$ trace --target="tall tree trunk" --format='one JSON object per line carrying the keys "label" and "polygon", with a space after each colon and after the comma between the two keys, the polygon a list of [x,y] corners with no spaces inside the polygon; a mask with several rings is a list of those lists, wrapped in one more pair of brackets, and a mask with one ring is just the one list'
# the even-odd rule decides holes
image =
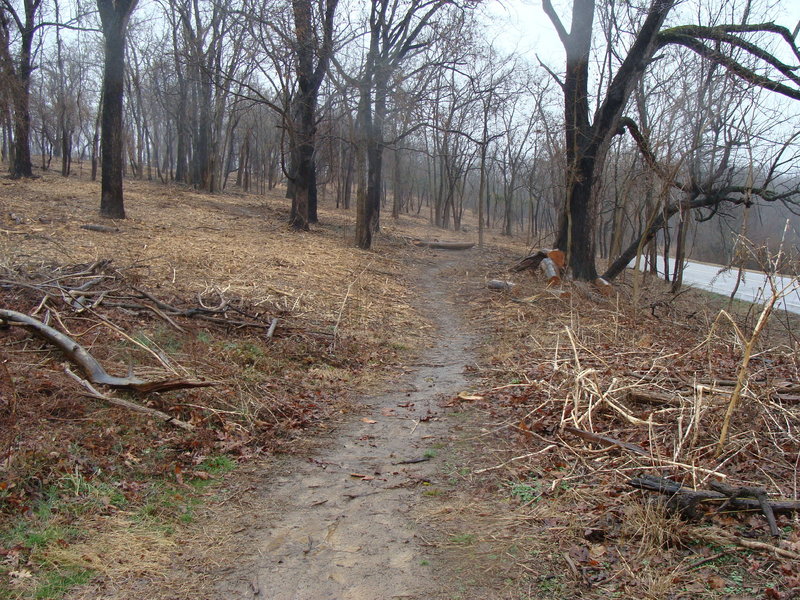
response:
{"label": "tall tree trunk", "polygon": [[[292,5],[297,45],[296,53],[297,63],[296,71],[298,87],[291,112],[292,124],[291,181],[293,188],[290,224],[295,229],[308,230],[310,221],[317,222],[316,168],[315,161],[316,108],[319,89],[326,73],[332,52],[333,19],[338,0],[327,0],[324,9],[322,40],[318,41],[313,26],[312,4],[310,0],[292,0]],[[315,50],[317,61],[314,65]]]}
{"label": "tall tree trunk", "polygon": [[24,32],[22,36],[17,75],[13,88],[14,122],[14,141],[15,147],[14,160],[11,166],[10,173],[13,178],[33,177],[30,147],[30,130],[31,120],[29,103],[30,99],[30,76],[32,71],[31,60],[31,50],[33,39],[33,31],[29,32]]}
{"label": "tall tree trunk", "polygon": [[293,111],[293,123],[291,160],[292,204],[290,219],[290,224],[294,229],[303,230],[309,230],[309,198],[311,190],[315,183],[314,147],[313,140],[315,133],[315,97],[311,97],[302,90],[298,90]]}
{"label": "tall tree trunk", "polygon": [[367,150],[368,141],[372,124],[371,100],[371,83],[362,87],[357,118],[359,138],[355,146],[355,157],[357,180],[356,205],[356,245],[363,249],[370,249],[372,241],[372,227],[374,204],[368,199]]}
{"label": "tall tree trunk", "polygon": [[97,0],[103,31],[105,56],[102,88],[101,183],[101,197],[100,214],[104,217],[121,219],[125,218],[123,195],[123,153],[124,141],[123,118],[123,101],[125,36],[128,20],[138,0]]}

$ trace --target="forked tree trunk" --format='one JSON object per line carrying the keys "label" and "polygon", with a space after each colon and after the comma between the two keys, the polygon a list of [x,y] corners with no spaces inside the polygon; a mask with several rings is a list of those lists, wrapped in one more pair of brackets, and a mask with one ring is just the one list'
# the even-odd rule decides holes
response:
{"label": "forked tree trunk", "polygon": [[610,83],[602,103],[594,114],[594,122],[590,122],[590,111],[588,91],[589,65],[595,5],[595,0],[573,0],[571,29],[568,33],[555,12],[550,0],[544,0],[543,5],[546,13],[554,25],[566,51],[567,61],[563,87],[565,108],[567,170],[566,175],[566,194],[560,220],[556,246],[566,251],[574,277],[583,280],[594,280],[597,276],[595,261],[595,227],[600,177],[611,137],[617,133],[621,116],[635,85],[639,80],[657,47],[657,35],[667,15],[674,4],[674,0],[654,0],[632,46]]}

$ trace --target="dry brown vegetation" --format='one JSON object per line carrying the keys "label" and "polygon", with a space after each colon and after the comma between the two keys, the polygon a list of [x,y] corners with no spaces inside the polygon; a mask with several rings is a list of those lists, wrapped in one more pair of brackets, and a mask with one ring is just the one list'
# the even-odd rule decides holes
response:
{"label": "dry brown vegetation", "polygon": [[[772,537],[760,510],[716,512],[722,502],[701,503],[691,509],[668,497],[632,489],[626,481],[640,473],[665,476],[692,488],[708,489],[712,481],[765,488],[771,498],[798,499],[797,464],[800,448],[798,394],[798,321],[788,314],[774,314],[749,365],[742,401],[734,414],[731,436],[720,459],[714,458],[721,426],[743,356],[743,345],[730,323],[716,318],[727,302],[693,290],[673,298],[659,280],[646,281],[638,308],[633,305],[630,281],[618,283],[616,297],[608,300],[577,284],[558,290],[546,288],[543,279],[526,275],[513,292],[491,293],[475,285],[470,310],[488,338],[481,382],[451,404],[471,415],[463,450],[453,460],[454,496],[430,507],[429,517],[438,522],[447,555],[467,562],[463,574],[483,591],[463,593],[465,598],[601,598],[796,597],[800,588],[800,536],[796,512],[777,515],[780,538]],[[731,311],[742,332],[751,332],[759,316],[757,308],[742,303]],[[614,438],[619,444],[597,443],[571,433],[570,427]]]}
{"label": "dry brown vegetation", "polygon": [[[92,398],[64,372],[64,356],[19,326],[4,329],[0,370],[0,598],[56,597],[91,578],[108,583],[141,582],[157,571],[164,597],[203,597],[211,584],[204,566],[245,551],[232,513],[264,509],[253,490],[264,473],[248,469],[220,485],[224,475],[244,459],[310,451],[318,434],[359,408],[354,396],[394,379],[427,338],[428,326],[416,311],[411,266],[424,251],[407,244],[410,236],[470,237],[431,233],[422,217],[387,223],[372,253],[352,249],[351,217],[336,210],[321,210],[322,224],[309,233],[290,232],[286,225],[287,202],[278,195],[202,195],[183,188],[132,182],[127,187],[128,220],[114,224],[96,219],[98,185],[48,174],[34,181],[0,181],[0,306],[47,319],[88,349],[111,374],[133,373],[147,380],[176,376],[214,381],[213,387],[144,395],[126,391],[108,393],[156,408],[197,427],[188,432]],[[445,493],[425,495],[420,519],[437,529],[429,541],[442,556],[444,598],[596,598],[795,597],[800,581],[798,522],[795,513],[779,514],[780,539],[772,539],[760,511],[715,511],[719,503],[698,505],[691,516],[657,495],[630,489],[626,480],[640,473],[665,475],[690,487],[708,488],[711,481],[762,486],[775,498],[797,499],[798,407],[797,319],[773,314],[748,368],[746,386],[723,457],[714,458],[721,424],[742,358],[742,343],[726,320],[712,326],[725,302],[695,291],[671,296],[659,281],[647,280],[635,307],[629,282],[621,281],[612,300],[576,284],[555,291],[536,275],[505,272],[525,250],[520,242],[498,237],[473,263],[453,269],[451,278],[470,282],[463,302],[484,342],[473,389],[449,401],[454,441],[446,470],[452,484]],[[89,300],[103,299],[87,310],[66,293],[91,277],[100,277]],[[731,312],[743,333],[752,331],[758,315],[752,307],[738,304]],[[609,436],[621,444],[598,444],[570,433],[569,427]],[[516,279],[512,293],[486,290],[486,278]],[[206,318],[170,313],[163,304],[183,311],[207,307]],[[114,225],[119,231],[90,231],[86,224]],[[106,261],[92,276],[83,273],[99,261]],[[272,339],[266,334],[275,317],[279,320]]]}
{"label": "dry brown vegetation", "polygon": [[[150,394],[119,391],[111,395],[153,407],[196,427],[188,432],[92,398],[66,374],[63,354],[21,327],[5,328],[3,335],[0,412],[0,506],[2,573],[10,586],[1,598],[53,593],[108,567],[108,541],[123,524],[134,533],[118,545],[118,554],[128,546],[156,548],[169,539],[140,522],[192,520],[198,494],[239,460],[257,455],[305,451],[311,434],[354,409],[354,395],[391,376],[402,358],[410,357],[424,329],[404,280],[405,239],[388,233],[381,241],[383,253],[353,250],[344,214],[322,211],[323,224],[310,233],[291,233],[286,224],[286,201],[279,196],[202,195],[183,188],[132,182],[127,186],[128,220],[114,223],[97,219],[98,184],[47,174],[37,180],[3,181],[0,190],[1,232],[0,305],[50,322],[86,348],[111,374],[124,375],[129,371],[146,380],[178,377],[210,380],[214,387]],[[69,291],[92,279],[99,280],[85,293],[82,307]],[[141,572],[141,560],[128,556],[117,571]],[[189,317],[167,311],[165,305],[183,310],[212,309]],[[119,231],[88,231],[84,225],[102,225]],[[279,320],[271,339],[266,334],[275,317]],[[74,557],[69,549],[77,544],[83,549]],[[106,561],[90,559],[98,551]]]}

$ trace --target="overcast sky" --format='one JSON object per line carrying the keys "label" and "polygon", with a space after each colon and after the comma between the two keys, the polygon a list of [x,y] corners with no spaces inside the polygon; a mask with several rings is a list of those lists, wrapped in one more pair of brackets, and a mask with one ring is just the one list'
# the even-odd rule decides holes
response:
{"label": "overcast sky", "polygon": [[[549,20],[543,11],[541,0],[490,0],[484,7],[492,25],[491,29],[496,31],[498,43],[510,51],[515,49],[520,53],[528,55],[533,62],[537,54],[550,65],[563,68],[564,55],[563,48]],[[800,20],[800,0],[776,0],[776,13],[771,18],[778,24],[793,30]],[[572,4],[571,0],[551,0],[564,24],[568,27]]]}

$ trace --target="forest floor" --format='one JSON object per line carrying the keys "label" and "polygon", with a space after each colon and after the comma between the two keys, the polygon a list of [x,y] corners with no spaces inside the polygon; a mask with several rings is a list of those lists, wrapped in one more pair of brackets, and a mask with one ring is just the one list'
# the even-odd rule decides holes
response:
{"label": "forest floor", "polygon": [[[797,500],[798,422],[800,411],[796,318],[775,313],[758,340],[723,454],[715,458],[720,426],[742,363],[743,345],[756,323],[759,309],[691,290],[674,297],[656,280],[616,282],[613,299],[575,282],[553,290],[537,274],[507,272],[528,251],[523,241],[490,235],[486,248],[455,252],[417,248],[408,242],[413,237],[471,241],[473,233],[435,231],[419,215],[386,220],[372,252],[353,250],[351,214],[322,205],[321,224],[304,234],[286,228],[287,202],[278,195],[203,195],[178,187],[131,181],[126,187],[129,219],[111,224],[96,218],[99,184],[48,173],[38,180],[0,182],[0,306],[47,320],[90,351],[111,374],[197,380],[215,385],[160,393],[102,390],[106,397],[126,399],[169,414],[192,430],[92,398],[65,370],[79,371],[51,346],[17,325],[3,331],[0,391],[0,598],[293,598],[302,599],[443,598],[800,598],[800,525],[795,512],[778,513],[774,538],[761,511],[707,501],[688,508],[627,484],[641,474],[664,476],[692,488],[709,489],[713,483],[764,488],[771,499]],[[487,290],[491,278],[515,280],[511,291]]]}

